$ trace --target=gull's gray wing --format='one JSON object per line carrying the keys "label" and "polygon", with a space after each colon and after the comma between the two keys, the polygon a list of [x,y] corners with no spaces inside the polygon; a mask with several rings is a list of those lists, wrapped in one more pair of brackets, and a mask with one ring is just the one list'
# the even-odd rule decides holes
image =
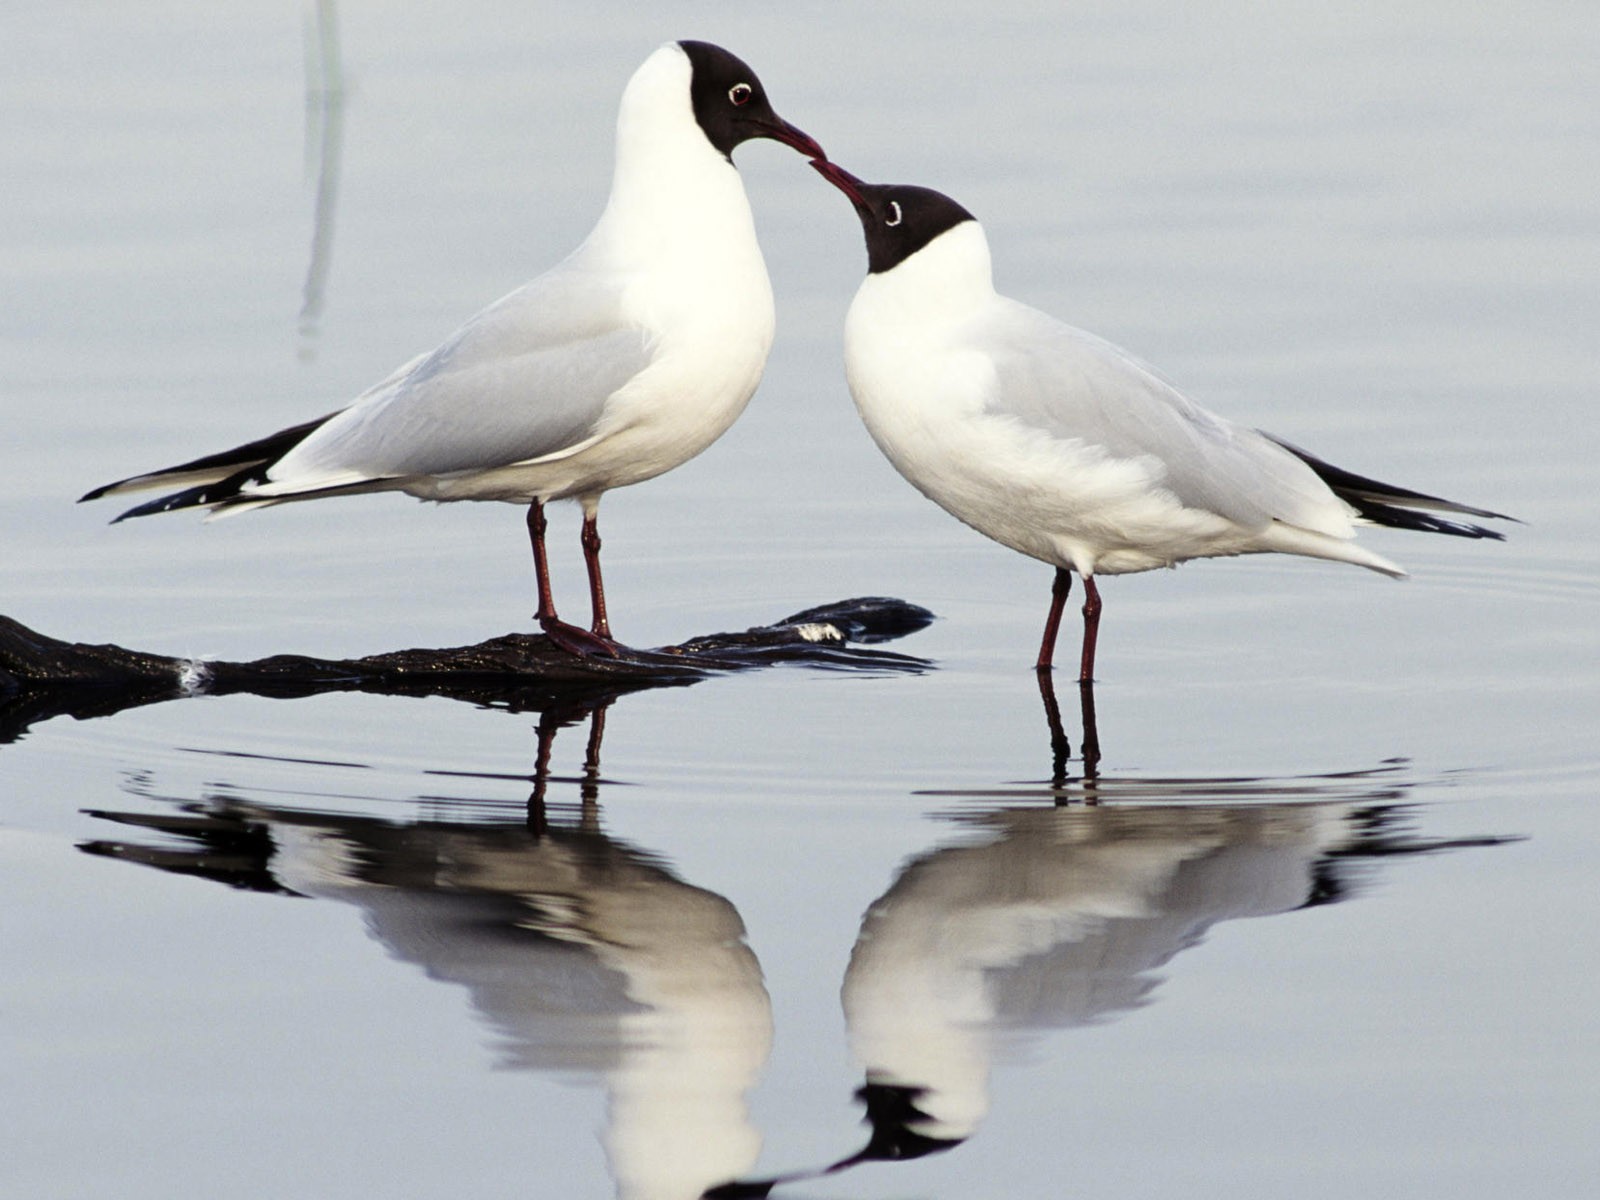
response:
{"label": "gull's gray wing", "polygon": [[1154,370],[1112,344],[1024,305],[1007,302],[973,335],[994,366],[994,385],[984,411],[1010,418],[1055,437],[1098,448],[1110,459],[1141,461],[1152,473],[1153,480],[1185,507],[1213,512],[1250,529],[1275,520],[1340,537],[1350,536],[1350,510],[1299,459],[1254,430],[1237,426],[1189,401]]}
{"label": "gull's gray wing", "polygon": [[437,349],[410,362],[325,423],[273,466],[263,492],[344,485],[367,479],[436,475],[501,467],[569,452],[601,433],[607,400],[652,362],[649,332],[623,318],[620,281],[606,275],[559,266],[477,314]]}

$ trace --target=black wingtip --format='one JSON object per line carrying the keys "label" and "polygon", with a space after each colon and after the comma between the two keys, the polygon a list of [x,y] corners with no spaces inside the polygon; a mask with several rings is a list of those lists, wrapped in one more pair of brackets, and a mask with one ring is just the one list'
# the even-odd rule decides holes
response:
{"label": "black wingtip", "polygon": [[[191,477],[203,473],[227,476],[138,506],[113,519],[112,524],[128,518],[213,503],[237,492],[239,483],[262,479],[253,472],[271,465],[337,413],[331,413],[219,453],[208,455],[155,472],[133,476],[94,488],[79,498],[79,503],[98,499],[138,480],[143,486],[157,486],[163,477]],[[220,490],[221,494],[205,499],[189,499],[210,490]]]}
{"label": "black wingtip", "polygon": [[1343,492],[1336,488],[1335,492],[1368,521],[1381,526],[1442,534],[1473,539],[1506,541],[1504,533],[1473,523],[1453,521],[1432,514],[1383,503],[1357,494]]}
{"label": "black wingtip", "polygon": [[112,520],[112,525],[131,518],[154,515],[191,508],[228,506],[230,502],[240,502],[240,493],[247,484],[266,482],[266,465],[254,465],[231,475],[224,479],[196,486],[159,497],[124,511]]}
{"label": "black wingtip", "polygon": [[178,502],[183,493],[174,496],[150,501],[128,509],[112,518],[108,524],[114,525],[130,519],[163,513],[183,508],[199,506],[195,504]]}
{"label": "black wingtip", "polygon": [[1304,462],[1334,493],[1357,510],[1362,517],[1377,525],[1470,538],[1505,541],[1505,534],[1473,523],[1446,519],[1418,509],[1437,510],[1474,517],[1524,523],[1508,515],[1463,504],[1359,475],[1335,466],[1272,434],[1261,431],[1263,435]]}

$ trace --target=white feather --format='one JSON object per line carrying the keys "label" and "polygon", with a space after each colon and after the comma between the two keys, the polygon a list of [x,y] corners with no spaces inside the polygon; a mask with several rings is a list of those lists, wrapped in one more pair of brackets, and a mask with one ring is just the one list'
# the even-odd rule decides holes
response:
{"label": "white feather", "polygon": [[1020,553],[1088,575],[1141,571],[1202,557],[1274,551],[1345,561],[1393,575],[1405,574],[1397,565],[1352,544],[1356,515],[1305,464],[1267,438],[1199,408],[1141,362],[1103,340],[994,292],[987,241],[978,222],[965,220],[889,270],[867,276],[851,307],[846,325],[846,373],[861,416],[880,448],[908,481],[959,519]]}
{"label": "white feather", "polygon": [[[489,499],[525,503],[577,497],[592,511],[603,491],[649,479],[696,456],[726,431],[744,408],[759,382],[774,335],[774,301],[739,173],[699,126],[691,98],[692,62],[682,46],[670,42],[650,56],[625,87],[617,121],[615,170],[609,200],[593,232],[567,260],[472,317],[435,350],[412,359],[284,450],[282,440],[264,439],[265,475],[208,500],[216,516],[336,492],[398,490],[431,500]],[[222,465],[151,473],[96,490],[90,497],[160,485],[218,483],[250,467],[250,455],[215,455]]]}
{"label": "white feather", "polygon": [[280,501],[301,493],[376,481],[430,500],[497,499],[518,502],[589,496],[659,475],[704,450],[734,422],[758,384],[774,331],[773,301],[747,200],[736,170],[697,127],[689,98],[690,64],[681,47],[669,43],[635,73],[623,95],[617,127],[617,158],[611,198],[593,233],[566,261],[473,317],[435,351],[409,363],[318,429],[272,467],[267,481],[243,492]]}

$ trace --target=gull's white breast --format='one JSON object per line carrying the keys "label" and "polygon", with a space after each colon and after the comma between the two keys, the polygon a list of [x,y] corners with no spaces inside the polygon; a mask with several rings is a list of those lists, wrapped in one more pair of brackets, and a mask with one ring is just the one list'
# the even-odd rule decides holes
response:
{"label": "gull's white breast", "polygon": [[746,194],[733,164],[710,144],[696,123],[689,98],[689,63],[680,48],[671,45],[646,62],[625,90],[618,122],[616,167],[608,204],[587,240],[567,260],[475,316],[434,352],[409,363],[311,434],[273,467],[266,483],[249,491],[263,497],[378,481],[430,500],[495,499],[517,502],[596,497],[603,491],[653,478],[699,454],[732,425],[757,388],[774,335],[774,303]]}

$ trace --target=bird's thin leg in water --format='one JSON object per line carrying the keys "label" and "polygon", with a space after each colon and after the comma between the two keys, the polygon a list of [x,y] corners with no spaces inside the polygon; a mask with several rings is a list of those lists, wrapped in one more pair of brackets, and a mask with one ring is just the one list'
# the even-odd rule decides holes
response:
{"label": "bird's thin leg in water", "polygon": [[[1097,727],[1093,683],[1089,681],[1079,683],[1082,729],[1081,754],[1085,784],[1091,784],[1096,779],[1098,763],[1101,757]],[[1093,803],[1095,798],[1092,793],[1088,798],[1088,802]]]}
{"label": "bird's thin leg in water", "polygon": [[1039,655],[1036,664],[1036,671],[1047,671],[1051,669],[1056,638],[1065,603],[1071,587],[1071,573],[1065,568],[1057,567],[1052,587],[1052,600],[1045,627]]}
{"label": "bird's thin leg in water", "polygon": [[1084,576],[1086,598],[1083,607],[1084,627],[1079,682],[1085,685],[1092,684],[1098,624],[1102,605],[1093,576]]}
{"label": "bird's thin leg in water", "polygon": [[608,620],[600,561],[601,540],[597,526],[597,515],[591,511],[586,511],[583,521],[581,539],[588,576],[593,616],[591,630],[595,635],[610,640],[612,636]]}
{"label": "bird's thin leg in water", "polygon": [[[1050,670],[1037,670],[1036,675],[1050,733],[1052,754],[1052,787],[1060,789],[1068,785],[1067,765],[1071,757],[1071,745],[1063,724]],[[1079,690],[1082,724],[1081,756],[1083,767],[1082,779],[1086,787],[1092,787],[1096,779],[1100,754],[1092,683],[1079,683]],[[1085,796],[1086,803],[1096,803],[1096,795],[1090,790]],[[1069,803],[1069,799],[1058,797],[1057,804]]]}
{"label": "bird's thin leg in water", "polygon": [[1052,673],[1048,668],[1036,670],[1036,676],[1045,711],[1051,741],[1052,759],[1052,769],[1051,786],[1058,788],[1063,787],[1067,779],[1067,765],[1071,756],[1071,746],[1063,725],[1052,679]]}

